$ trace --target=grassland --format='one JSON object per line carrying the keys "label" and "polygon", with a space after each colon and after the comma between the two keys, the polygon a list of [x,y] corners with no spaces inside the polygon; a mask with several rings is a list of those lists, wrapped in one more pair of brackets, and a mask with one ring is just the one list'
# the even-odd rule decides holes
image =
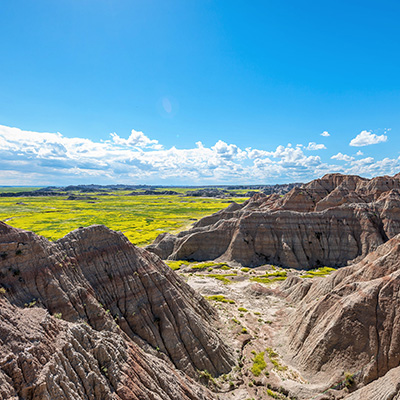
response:
{"label": "grassland", "polygon": [[337,270],[335,268],[327,267],[320,267],[320,268],[307,271],[307,273],[303,275],[301,275],[301,278],[309,278],[320,277],[324,277]]}
{"label": "grassland", "polygon": [[[62,237],[69,232],[81,226],[89,226],[93,224],[103,224],[112,229],[122,231],[135,245],[145,245],[153,241],[161,232],[176,232],[186,227],[197,219],[215,212],[228,206],[227,200],[210,198],[185,197],[176,195],[144,196],[129,196],[127,192],[118,191],[106,194],[92,193],[88,194],[94,200],[67,200],[67,196],[41,197],[6,197],[0,198],[0,220],[19,228],[32,231],[54,241]],[[232,199],[242,203],[246,198]]]}
{"label": "grassland", "polygon": [[16,193],[32,191],[39,189],[41,188],[39,187],[27,187],[23,186],[19,187],[3,186],[0,186],[0,193]]}

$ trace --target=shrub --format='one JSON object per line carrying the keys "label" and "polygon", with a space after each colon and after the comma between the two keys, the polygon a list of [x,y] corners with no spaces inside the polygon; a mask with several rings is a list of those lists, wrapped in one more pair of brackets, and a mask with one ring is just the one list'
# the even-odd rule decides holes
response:
{"label": "shrub", "polygon": [[270,360],[276,370],[281,371],[285,371],[289,368],[286,366],[281,365],[277,359],[278,355],[272,348],[267,348],[266,350],[268,354]]}
{"label": "shrub", "polygon": [[345,373],[345,378],[344,383],[347,388],[349,388],[353,385],[355,381],[354,376],[355,375],[348,372]]}
{"label": "shrub", "polygon": [[253,374],[253,375],[257,377],[260,376],[261,372],[267,367],[264,357],[265,352],[261,352],[257,354],[256,354],[253,360],[253,365],[251,369],[251,371]]}
{"label": "shrub", "polygon": [[212,383],[215,385],[216,383],[214,379],[210,373],[206,370],[200,370],[198,371],[199,377],[199,379],[205,381],[206,383],[207,384]]}
{"label": "shrub", "polygon": [[212,295],[210,296],[206,296],[205,299],[207,300],[211,300],[220,302],[224,303],[235,304],[235,301],[230,299],[225,298],[225,296],[221,295]]}

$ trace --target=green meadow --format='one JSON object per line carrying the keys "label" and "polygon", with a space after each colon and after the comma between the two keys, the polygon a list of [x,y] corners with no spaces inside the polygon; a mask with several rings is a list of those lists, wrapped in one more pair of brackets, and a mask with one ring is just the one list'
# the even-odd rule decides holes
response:
{"label": "green meadow", "polygon": [[[94,193],[87,194],[94,200],[67,200],[67,196],[41,197],[0,197],[0,220],[12,226],[35,232],[53,241],[62,237],[74,229],[95,224],[103,224],[114,230],[122,231],[133,244],[144,245],[151,243],[161,232],[176,232],[187,227],[196,220],[202,217],[213,213],[228,206],[229,202],[224,199],[187,197],[175,195],[129,196],[127,192],[117,191],[106,194]],[[244,202],[244,198],[233,199],[238,202]]]}

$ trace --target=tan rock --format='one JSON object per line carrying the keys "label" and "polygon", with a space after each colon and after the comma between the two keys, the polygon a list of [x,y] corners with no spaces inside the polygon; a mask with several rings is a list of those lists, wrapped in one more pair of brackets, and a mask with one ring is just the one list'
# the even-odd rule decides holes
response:
{"label": "tan rock", "polygon": [[214,398],[212,394],[169,364],[142,351],[139,347],[122,335],[108,331],[97,331],[83,323],[71,323],[51,317],[46,310],[36,307],[24,309],[13,306],[6,300],[0,298],[0,398],[10,400],[24,399],[41,400],[78,400],[82,399],[105,400],[131,400],[135,399],[152,400],[198,399],[207,400]]}
{"label": "tan rock", "polygon": [[398,294],[400,290],[400,234],[383,244],[359,263],[339,270],[328,277],[316,281],[311,284],[306,280],[286,282],[282,288],[283,292],[292,300],[298,301],[302,299],[288,329],[288,343],[295,362],[303,369],[314,373],[324,371],[339,378],[343,371],[356,372],[358,384],[367,384],[381,377],[400,364],[400,300]]}
{"label": "tan rock", "polygon": [[400,179],[396,177],[378,177],[370,180],[354,176],[331,174],[307,184],[300,188],[296,187],[282,197],[275,195],[268,197],[264,195],[255,195],[241,206],[232,206],[199,221],[190,229],[175,236],[168,234],[159,237],[147,249],[163,258],[175,259],[235,261],[243,265],[258,265],[270,263],[296,268],[311,268],[324,265],[331,266],[343,266],[354,260],[360,260],[380,245],[400,232]]}
{"label": "tan rock", "polygon": [[[134,246],[120,232],[114,232],[103,226],[94,226],[76,230],[54,243],[32,233],[17,229],[0,222],[0,286],[7,291],[3,294],[12,304],[28,314],[38,306],[67,321],[77,324],[85,323],[105,337],[114,337],[125,341],[128,348],[137,349],[139,345],[143,350],[163,360],[167,372],[175,366],[190,376],[198,377],[198,370],[206,370],[214,376],[229,372],[234,363],[234,358],[228,345],[221,339],[213,326],[217,319],[216,311],[155,255]],[[84,363],[87,355],[79,346],[86,350],[87,335],[82,333],[80,339],[75,335],[69,337],[52,371],[54,390],[68,391],[68,378],[63,389],[63,372],[58,369],[65,368],[66,362],[63,357],[67,357],[69,362]],[[14,369],[13,388],[23,377],[29,387],[29,372],[37,369],[22,365]],[[105,392],[103,380],[95,374],[89,381],[87,390]],[[95,354],[97,360],[103,359],[108,353],[113,354],[113,350],[99,344]],[[83,365],[75,374],[90,375],[92,369]],[[62,329],[53,320],[50,332],[42,335],[56,335],[53,330]],[[161,399],[170,397],[141,395],[137,398]],[[66,398],[82,398],[80,392],[74,397],[73,389]],[[47,353],[51,354],[54,349],[50,345],[43,356],[48,361]],[[124,385],[134,387],[143,385],[139,381]],[[114,398],[93,394],[94,398]],[[55,399],[59,396],[54,393],[48,398]],[[37,380],[37,373],[33,372],[32,379]],[[37,363],[43,355],[31,362]]]}

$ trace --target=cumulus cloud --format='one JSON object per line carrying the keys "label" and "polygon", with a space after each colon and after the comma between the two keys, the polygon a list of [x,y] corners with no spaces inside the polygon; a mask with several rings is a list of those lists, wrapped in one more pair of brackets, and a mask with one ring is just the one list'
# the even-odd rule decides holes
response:
{"label": "cumulus cloud", "polygon": [[368,158],[352,162],[352,168],[348,169],[348,173],[366,176],[370,177],[374,176],[387,175],[394,175],[399,172],[400,166],[400,157],[394,159],[386,158],[379,160],[375,161],[372,157],[368,157]]}
{"label": "cumulus cloud", "polygon": [[326,131],[325,131],[320,134],[320,135],[324,137],[328,137],[331,135]]}
{"label": "cumulus cloud", "polygon": [[357,151],[356,155],[359,156],[361,156],[365,154],[360,150],[358,151]]}
{"label": "cumulus cloud", "polygon": [[319,150],[326,149],[326,146],[322,144],[318,144],[314,142],[309,142],[309,143],[306,149],[310,151],[314,151]]}
{"label": "cumulus cloud", "polygon": [[383,134],[378,136],[379,135],[374,134],[370,131],[368,131],[364,130],[353,139],[349,142],[350,146],[360,147],[370,145],[376,144],[387,141],[387,136]]}
{"label": "cumulus cloud", "polygon": [[339,153],[331,157],[331,159],[336,159],[336,160],[349,162],[355,159],[353,158],[355,157],[348,156],[350,155],[342,154],[340,151]]}
{"label": "cumulus cloud", "polygon": [[221,140],[218,140],[218,141],[211,149],[223,158],[230,159],[236,158],[241,159],[245,158],[247,156],[246,152],[243,151],[235,145],[231,144],[228,144]]}
{"label": "cumulus cloud", "polygon": [[358,160],[352,161],[352,163],[350,164],[357,166],[369,165],[373,164],[375,160],[374,159],[373,157],[366,157],[366,158]]}
{"label": "cumulus cloud", "polygon": [[305,182],[329,172],[368,174],[390,174],[399,169],[399,159],[387,159],[376,161],[370,156],[357,161],[345,154],[339,153],[331,157],[332,161],[345,161],[350,164],[325,163],[319,155],[308,155],[306,151],[324,149],[325,146],[314,143],[280,146],[274,149],[243,148],[217,139],[215,144],[208,147],[199,141],[192,148],[180,149],[175,147],[165,148],[156,140],[152,139],[141,132],[133,130],[127,140],[114,132],[108,140],[98,142],[81,137],[67,138],[60,133],[32,132],[0,125],[0,185],[41,185],[83,183],[107,183],[194,184],[239,183]]}
{"label": "cumulus cloud", "polygon": [[148,138],[143,132],[132,129],[131,134],[128,139],[124,139],[115,133],[112,133],[111,136],[114,143],[124,146],[130,146],[134,147],[145,148],[162,149],[163,146],[159,144],[157,140],[153,140]]}

